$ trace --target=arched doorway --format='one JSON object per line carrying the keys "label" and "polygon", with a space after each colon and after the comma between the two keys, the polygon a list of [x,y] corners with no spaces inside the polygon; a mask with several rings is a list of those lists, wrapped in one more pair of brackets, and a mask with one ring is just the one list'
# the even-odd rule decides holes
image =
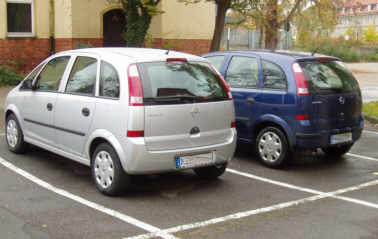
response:
{"label": "arched doorway", "polygon": [[121,35],[125,26],[126,21],[125,18],[125,14],[122,10],[118,9],[114,10],[112,10],[108,12],[103,15],[103,46],[108,47],[114,47],[125,46],[126,44]]}

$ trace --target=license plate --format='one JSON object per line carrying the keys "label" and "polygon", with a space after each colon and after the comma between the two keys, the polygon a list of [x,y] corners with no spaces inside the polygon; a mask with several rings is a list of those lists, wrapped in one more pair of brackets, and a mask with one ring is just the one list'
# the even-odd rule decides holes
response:
{"label": "license plate", "polygon": [[331,143],[332,144],[336,144],[343,143],[347,142],[352,141],[352,133],[350,132],[346,133],[332,135],[330,139]]}
{"label": "license plate", "polygon": [[215,165],[215,155],[214,151],[209,153],[198,154],[192,155],[179,155],[175,157],[176,163],[176,167],[181,169],[188,168],[193,168],[211,165]]}

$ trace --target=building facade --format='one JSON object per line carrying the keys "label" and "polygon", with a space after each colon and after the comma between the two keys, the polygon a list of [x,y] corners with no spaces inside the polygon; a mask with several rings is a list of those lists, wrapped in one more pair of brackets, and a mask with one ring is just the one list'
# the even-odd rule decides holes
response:
{"label": "building facade", "polygon": [[342,8],[338,9],[338,24],[335,29],[334,34],[335,37],[342,36],[346,36],[346,31],[350,28],[354,30],[356,39],[361,39],[363,34],[363,30],[367,29],[369,25],[375,26],[376,30],[378,30],[378,0],[347,0]]}
{"label": "building facade", "polygon": [[[0,0],[0,63],[6,64],[12,61],[17,65],[25,65],[24,69],[28,70],[54,52],[86,46],[121,46],[125,44],[120,35],[124,27],[125,20],[121,5],[108,0]],[[175,0],[162,0],[158,8],[165,13],[153,17],[149,31],[149,46],[159,48],[164,47],[196,54],[200,54],[208,51],[213,32],[215,21],[215,6],[211,3],[202,3],[191,5],[186,5]]]}

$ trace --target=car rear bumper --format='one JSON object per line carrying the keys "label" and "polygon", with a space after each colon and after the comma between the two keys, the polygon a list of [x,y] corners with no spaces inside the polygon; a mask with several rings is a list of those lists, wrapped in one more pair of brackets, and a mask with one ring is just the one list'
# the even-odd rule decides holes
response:
{"label": "car rear bumper", "polygon": [[233,157],[236,145],[236,129],[232,129],[232,134],[226,142],[220,144],[203,146],[199,147],[191,148],[178,149],[166,150],[148,151],[143,138],[142,137],[136,138],[125,138],[122,148],[125,153],[125,157],[120,157],[123,162],[121,162],[126,172],[130,174],[138,174],[159,173],[183,170],[177,168],[175,159],[177,155],[188,154],[201,154],[211,152],[215,152],[215,161],[214,165],[225,163],[230,161]]}
{"label": "car rear bumper", "polygon": [[352,141],[343,144],[345,144],[352,143],[358,140],[360,137],[362,133],[363,127],[363,121],[361,121],[360,125],[352,127],[347,127],[339,129],[325,130],[320,131],[315,133],[297,133],[296,136],[296,147],[301,148],[317,148],[333,146],[330,141],[331,136],[336,134],[340,134],[350,132],[352,133]]}

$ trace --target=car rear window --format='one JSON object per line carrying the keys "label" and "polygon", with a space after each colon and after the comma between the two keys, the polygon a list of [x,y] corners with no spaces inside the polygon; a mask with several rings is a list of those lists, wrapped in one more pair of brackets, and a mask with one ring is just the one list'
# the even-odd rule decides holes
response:
{"label": "car rear window", "polygon": [[198,62],[188,62],[174,61],[172,62],[165,62],[143,63],[138,64],[138,68],[140,72],[143,86],[144,102],[146,105],[157,104],[177,104],[203,102],[227,100],[227,93],[225,87],[217,74],[208,63]]}
{"label": "car rear window", "polygon": [[347,69],[344,64],[340,61],[308,61],[304,62],[299,62],[305,74],[307,83],[311,94],[323,94],[342,93],[353,92],[358,90],[358,86],[353,76]]}

